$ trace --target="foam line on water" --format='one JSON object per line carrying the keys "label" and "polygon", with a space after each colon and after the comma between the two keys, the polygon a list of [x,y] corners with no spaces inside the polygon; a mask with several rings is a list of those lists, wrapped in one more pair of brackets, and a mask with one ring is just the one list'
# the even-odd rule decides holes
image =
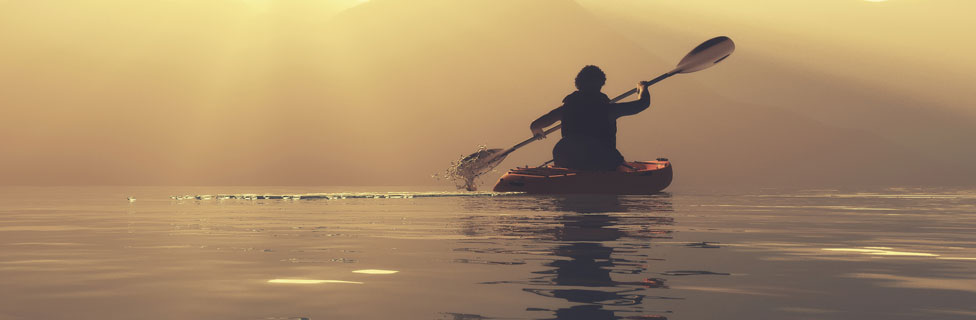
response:
{"label": "foam line on water", "polygon": [[349,199],[399,199],[422,198],[451,197],[490,197],[523,194],[519,192],[386,192],[380,193],[363,192],[359,193],[320,193],[298,194],[228,194],[206,195],[181,195],[171,196],[170,198],[176,200],[230,200],[234,199],[239,200],[308,200],[321,199],[326,200]]}

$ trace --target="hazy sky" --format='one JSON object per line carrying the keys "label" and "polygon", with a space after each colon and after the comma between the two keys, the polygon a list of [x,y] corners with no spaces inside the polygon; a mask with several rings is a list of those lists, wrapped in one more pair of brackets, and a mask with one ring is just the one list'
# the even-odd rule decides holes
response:
{"label": "hazy sky", "polygon": [[[572,91],[572,78],[583,64],[599,64],[610,76],[604,92],[613,95],[669,69],[694,45],[715,35],[728,35],[738,43],[735,55],[715,68],[669,80],[651,88],[654,101],[649,112],[621,121],[620,148],[629,160],[671,156],[678,171],[676,184],[734,183],[780,184],[806,180],[812,184],[906,183],[886,178],[905,162],[881,163],[886,157],[915,154],[945,164],[946,174],[972,178],[975,171],[962,165],[976,159],[966,141],[976,130],[976,99],[971,89],[976,63],[968,33],[976,29],[966,14],[976,8],[972,1],[893,0],[882,2],[849,0],[743,1],[557,0],[523,1],[352,0],[88,1],[0,1],[0,105],[0,184],[266,185],[406,185],[446,183],[429,179],[460,155],[475,151],[478,144],[505,148],[528,137],[528,123]],[[501,167],[542,163],[556,138],[521,149]],[[822,163],[832,158],[849,158],[849,172],[808,170],[813,162]],[[727,167],[728,160],[758,155],[760,160],[732,173]]]}
{"label": "hazy sky", "polygon": [[[605,0],[581,0],[586,7],[627,17],[658,29],[664,29],[675,38],[710,35],[719,33],[733,35],[753,56],[796,67],[858,81],[860,85],[878,86],[923,97],[944,106],[961,109],[976,116],[976,95],[968,87],[975,79],[976,61],[969,54],[976,49],[976,43],[967,40],[967,33],[976,27],[976,22],[969,18],[969,12],[976,7],[976,3],[964,0],[946,1],[902,0],[874,1],[842,0],[805,0],[783,1],[746,0],[728,1],[715,0],[681,1]],[[630,30],[635,41],[642,41],[650,49],[655,49],[664,35],[659,32],[635,28]],[[727,68],[751,68],[754,64],[737,64]],[[641,39],[638,32],[650,32],[656,36]],[[774,77],[767,77],[766,81],[784,83]],[[721,82],[714,89],[730,88]],[[711,81],[714,77],[702,77],[702,81]],[[668,12],[650,17],[649,13]],[[669,55],[682,54],[677,50]],[[769,88],[757,87],[765,92]]]}

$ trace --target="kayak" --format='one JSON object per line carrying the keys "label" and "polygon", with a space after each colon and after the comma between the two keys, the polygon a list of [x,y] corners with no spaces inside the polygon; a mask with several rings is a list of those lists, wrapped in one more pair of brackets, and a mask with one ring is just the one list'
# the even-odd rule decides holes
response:
{"label": "kayak", "polygon": [[669,161],[663,157],[655,161],[639,161],[627,162],[619,167],[614,171],[586,171],[557,167],[552,165],[541,167],[526,167],[513,169],[502,176],[494,187],[493,192],[524,192],[532,194],[651,194],[659,192],[668,187],[672,180],[672,167]]}

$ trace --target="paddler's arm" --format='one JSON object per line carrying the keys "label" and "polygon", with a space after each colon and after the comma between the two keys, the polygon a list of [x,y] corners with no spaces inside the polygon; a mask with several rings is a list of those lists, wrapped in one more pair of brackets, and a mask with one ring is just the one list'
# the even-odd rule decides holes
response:
{"label": "paddler's arm", "polygon": [[534,137],[541,139],[545,138],[544,129],[552,125],[556,122],[561,121],[562,111],[562,106],[561,106],[540,117],[534,121],[530,125],[530,129]]}
{"label": "paddler's arm", "polygon": [[648,89],[646,88],[651,84],[645,81],[641,81],[638,85],[639,99],[633,101],[621,103],[616,103],[612,105],[614,117],[620,117],[627,116],[636,114],[648,108],[650,104],[650,98]]}

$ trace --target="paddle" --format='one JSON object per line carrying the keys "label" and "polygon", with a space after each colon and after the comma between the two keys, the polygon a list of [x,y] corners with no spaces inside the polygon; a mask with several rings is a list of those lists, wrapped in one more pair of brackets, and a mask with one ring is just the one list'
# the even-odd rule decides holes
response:
{"label": "paddle", "polygon": [[[682,58],[674,69],[649,81],[649,86],[676,74],[696,72],[710,67],[727,58],[734,50],[734,43],[729,37],[720,36],[708,40],[699,45]],[[516,150],[534,141],[539,140],[539,137],[533,137],[523,141],[508,149],[482,149],[463,158],[455,165],[453,174],[465,179],[465,185],[468,190],[475,190],[474,179],[494,168],[510,154]],[[612,99],[611,103],[617,102],[635,93],[639,90],[634,88]],[[547,135],[560,129],[562,124],[558,124],[543,132]]]}

